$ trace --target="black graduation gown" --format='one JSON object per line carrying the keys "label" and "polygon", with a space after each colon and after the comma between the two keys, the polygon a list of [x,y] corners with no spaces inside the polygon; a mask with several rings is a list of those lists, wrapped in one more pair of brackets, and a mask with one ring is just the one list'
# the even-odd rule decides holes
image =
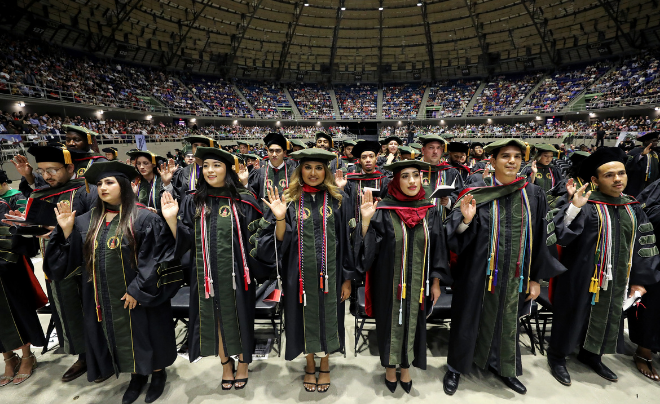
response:
{"label": "black graduation gown", "polygon": [[[85,352],[82,302],[82,278],[79,274],[70,276],[65,279],[51,279],[46,275],[46,287],[48,294],[48,298],[52,308],[52,316],[60,345],[67,354],[80,354]],[[53,203],[68,201],[71,205],[71,209],[79,216],[91,210],[96,202],[97,192],[95,185],[89,185],[90,193],[86,192],[84,179],[74,179],[60,187],[53,188],[48,185],[33,191],[30,197]],[[46,259],[46,246],[50,242],[46,239],[35,239],[39,244],[45,263]]]}
{"label": "black graduation gown", "polygon": [[[555,228],[556,242],[562,246],[562,262],[569,270],[553,280],[553,299],[554,315],[550,346],[551,353],[558,358],[568,356],[579,346],[594,354],[609,354],[622,351],[623,343],[623,323],[622,308],[626,285],[649,285],[658,281],[655,269],[660,262],[660,256],[653,240],[653,229],[640,205],[627,196],[612,198],[594,191],[589,202],[581,210],[568,227],[564,222],[569,204],[549,212],[550,226]],[[597,303],[590,289],[595,269],[596,244],[599,238],[599,220],[595,205],[594,201],[604,202],[612,219],[613,279],[609,284],[608,290],[601,289]],[[637,219],[630,275],[627,280],[630,241],[632,228],[626,208],[619,203],[629,203]]]}
{"label": "black graduation gown", "polygon": [[[534,184],[542,188],[547,193],[561,181],[564,179],[560,171],[556,166],[552,164],[545,166],[537,162],[537,172]],[[533,179],[531,177],[532,171],[531,164],[524,167],[521,172],[520,175],[527,178],[529,182]]]}
{"label": "black graduation gown", "polygon": [[[285,159],[285,164],[276,174],[268,161],[264,162],[263,166],[258,169],[252,171],[249,175],[247,188],[254,193],[254,194],[259,202],[263,198],[267,198],[267,186],[272,184],[266,181],[267,177],[277,188],[280,196],[282,194],[284,189],[288,188],[289,181],[292,174],[298,163],[291,159]],[[267,210],[266,206],[263,210]]]}
{"label": "black graduation gown", "polygon": [[424,223],[420,222],[413,228],[405,228],[407,236],[406,255],[408,259],[406,263],[406,287],[404,299],[400,299],[401,269],[403,250],[403,236],[402,221],[394,210],[387,209],[393,206],[406,206],[415,207],[430,204],[426,200],[415,202],[399,202],[389,196],[378,204],[378,208],[371,220],[367,233],[362,238],[361,223],[357,227],[357,231],[353,234],[356,265],[359,272],[363,274],[368,271],[368,287],[377,328],[377,336],[381,365],[385,367],[397,365],[408,368],[411,364],[422,369],[426,369],[426,318],[428,309],[432,306],[432,297],[429,293],[434,278],[440,279],[443,284],[447,285],[451,284],[448,262],[448,250],[446,245],[440,212],[432,207],[426,211],[425,216],[429,239],[427,248]]}
{"label": "black graduation gown", "polygon": [[349,214],[349,220],[355,218],[356,221],[360,220],[360,208],[362,195],[365,187],[380,189],[376,192],[373,192],[373,196],[382,199],[388,195],[388,185],[391,180],[387,175],[379,171],[369,174],[357,173],[346,173],[347,183],[344,189],[344,193],[349,197],[341,203],[346,204]]}
{"label": "black graduation gown", "polygon": [[[328,245],[328,274],[335,278],[335,282],[328,282],[329,293],[324,293],[319,286],[319,273],[316,269],[321,267],[323,239],[322,225],[323,193],[318,192],[313,200],[311,194],[305,193],[304,227],[314,231],[314,236],[304,237],[303,242],[306,252],[314,248],[315,254],[310,255],[316,259],[303,259],[304,290],[308,298],[308,306],[301,302],[299,276],[298,201],[289,203],[286,215],[286,230],[284,238],[281,242],[275,242],[275,218],[269,210],[264,215],[264,225],[257,241],[257,256],[266,262],[277,262],[276,256],[283,262],[279,272],[282,280],[284,311],[286,322],[286,345],[285,360],[292,360],[301,354],[322,353],[328,354],[342,350],[345,345],[345,334],[344,327],[345,305],[341,301],[341,289],[343,281],[356,279],[358,275],[355,271],[349,236],[349,219],[348,204],[339,204],[337,200],[329,196],[328,204],[332,206],[332,212],[327,219],[334,221],[334,237],[327,237]],[[328,324],[329,320],[336,318],[336,324]],[[335,246],[334,251],[330,250],[332,242]],[[342,193],[343,200],[348,197]]]}
{"label": "black graduation gown", "polygon": [[[640,305],[630,309],[627,317],[628,319],[629,336],[632,342],[655,352],[660,352],[660,282],[645,287],[647,292],[643,297]],[[653,225],[653,229],[656,241],[660,238],[660,180],[656,180],[639,194],[637,199],[640,203],[649,220]]]}
{"label": "black graduation gown", "polygon": [[[138,187],[138,191],[137,198],[138,202],[150,208],[156,209],[156,211],[160,213],[161,209],[161,196],[166,190],[159,174],[155,174],[154,178],[151,183],[142,178],[137,181]],[[178,188],[172,186],[170,192],[175,199],[178,199]],[[170,185],[174,185],[171,182]]]}
{"label": "black graduation gown", "polygon": [[641,155],[645,147],[636,147],[628,153],[628,161],[626,164],[626,169],[628,177],[628,183],[624,193],[636,197],[644,190],[644,188],[660,178],[660,167],[658,154],[653,149],[648,155]]}
{"label": "black graduation gown", "polygon": [[[9,231],[9,227],[3,224],[0,228],[0,352],[9,352],[29,343],[35,346],[42,346],[46,343],[41,325],[36,311],[42,304],[38,302],[44,295],[34,276],[34,271],[29,257],[36,255],[37,251],[37,245],[20,236],[12,236]],[[0,199],[0,220],[10,210],[16,210],[19,205],[11,205]]]}
{"label": "black graduation gown", "polygon": [[185,193],[195,190],[199,176],[202,175],[201,167],[194,163],[187,166],[176,171],[173,176],[171,182],[173,188],[177,190],[179,198],[182,198]]}
{"label": "black graduation gown", "polygon": [[[444,223],[450,250],[458,255],[457,265],[452,269],[453,293],[448,364],[461,373],[469,373],[473,362],[483,369],[492,365],[502,376],[513,377],[522,375],[522,368],[518,336],[520,308],[524,303],[529,282],[550,278],[566,269],[551,256],[546,245],[547,238],[545,217],[547,209],[545,194],[541,188],[533,184],[528,184],[524,187],[529,201],[533,241],[531,257],[527,253],[520,266],[522,279],[516,278],[515,269],[521,242],[521,227],[511,225],[515,221],[520,222],[521,206],[520,188],[526,181],[522,178],[510,185],[464,190],[462,194],[472,193],[477,201],[477,212],[470,225],[461,235],[456,232],[463,218],[458,201]],[[494,293],[488,292],[489,280],[487,273],[492,222],[491,203],[496,197],[503,212],[499,224],[499,246],[505,250],[497,260],[499,270],[497,286],[493,286]],[[486,187],[487,183],[475,177],[475,182],[468,187]],[[489,186],[493,178],[487,178]],[[522,280],[522,291],[518,286]],[[506,294],[499,293],[505,288]]]}
{"label": "black graduation gown", "polygon": [[[76,217],[74,229],[66,240],[59,225],[55,230],[47,247],[43,270],[51,279],[62,280],[78,272],[82,277],[82,307],[84,311],[85,338],[88,382],[111,374],[132,373],[147,375],[171,365],[176,358],[176,345],[170,301],[184,275],[179,268],[168,263],[173,260],[174,242],[170,229],[161,217],[139,204],[138,210],[133,223],[133,236],[135,240],[136,251],[131,251],[126,236],[115,236],[120,217],[116,215],[109,225],[102,223],[96,239],[94,274],[87,268],[83,251],[83,245],[89,231],[95,231],[89,224],[100,214],[95,208],[83,215]],[[124,303],[121,299],[127,293],[139,302],[135,309],[124,309]]]}
{"label": "black graduation gown", "polygon": [[[108,160],[104,157],[95,155],[94,151],[89,151],[86,156],[82,153],[76,153],[76,156],[85,156],[77,159],[73,158],[74,172],[79,179],[91,165],[96,162],[103,162]],[[49,184],[44,180],[42,176],[36,173],[32,173],[35,179],[34,188],[29,185],[24,177],[22,177],[19,186],[19,190],[28,198],[32,192],[38,189],[49,186]]]}
{"label": "black graduation gown", "polygon": [[431,170],[421,170],[422,182],[422,186],[425,191],[426,198],[437,207],[437,210],[441,212],[441,221],[446,217],[447,211],[446,207],[440,204],[440,198],[435,198],[431,199],[430,197],[437,187],[441,185],[454,185],[455,190],[450,197],[451,207],[456,202],[459,192],[464,188],[464,182],[463,178],[459,173],[458,169],[452,167],[446,164],[440,163],[437,168],[432,167]]}
{"label": "black graduation gown", "polygon": [[458,171],[463,182],[466,182],[471,173],[471,170],[466,165],[451,162],[447,163],[449,164]]}
{"label": "black graduation gown", "polygon": [[[178,256],[185,251],[190,251],[190,266],[189,357],[191,362],[201,356],[219,356],[218,323],[221,330],[225,355],[237,355],[242,353],[244,361],[251,362],[254,345],[254,319],[256,282],[253,278],[260,280],[268,279],[271,266],[261,264],[253,258],[254,254],[253,247],[250,243],[251,235],[259,229],[261,214],[258,203],[250,192],[246,190],[240,191],[241,201],[233,201],[239,216],[240,227],[236,227],[236,222],[231,210],[229,194],[225,188],[210,188],[207,199],[210,215],[207,219],[210,267],[214,296],[205,297],[205,281],[201,237],[201,221],[197,214],[197,209],[193,199],[194,193],[184,196],[178,217],[176,243]],[[249,270],[249,276],[247,279],[243,266],[243,253]],[[232,288],[235,279],[236,289]]]}

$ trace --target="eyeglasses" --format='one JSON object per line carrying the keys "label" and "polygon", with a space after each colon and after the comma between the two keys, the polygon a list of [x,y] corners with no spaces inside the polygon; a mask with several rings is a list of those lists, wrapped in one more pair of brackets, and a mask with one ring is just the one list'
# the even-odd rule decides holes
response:
{"label": "eyeglasses", "polygon": [[59,168],[49,168],[45,170],[41,169],[39,169],[35,170],[36,173],[42,176],[43,176],[44,173],[46,173],[50,176],[52,176],[56,175],[58,171],[65,167],[66,166],[63,166]]}

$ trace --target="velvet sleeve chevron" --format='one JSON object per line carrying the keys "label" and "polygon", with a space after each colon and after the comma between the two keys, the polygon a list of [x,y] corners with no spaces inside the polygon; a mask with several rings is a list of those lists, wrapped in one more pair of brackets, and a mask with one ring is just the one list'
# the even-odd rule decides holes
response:
{"label": "velvet sleeve chevron", "polygon": [[252,276],[260,282],[268,279],[275,270],[275,264],[271,261],[259,259],[258,252],[258,246],[260,234],[271,224],[262,217],[262,213],[257,208],[258,204],[252,194],[248,195],[242,195],[245,203],[242,204],[244,216],[242,219],[244,219],[247,239],[246,249],[249,251],[247,259]]}
{"label": "velvet sleeve chevron", "polygon": [[630,285],[650,285],[660,281],[660,272],[656,270],[660,262],[660,257],[654,232],[654,226],[649,220],[646,214],[641,208],[638,203],[634,209],[637,219],[637,228],[635,232],[635,243],[630,278]]}
{"label": "velvet sleeve chevron", "polygon": [[557,242],[557,236],[555,233],[555,224],[553,220],[554,216],[561,210],[557,208],[555,209],[549,210],[546,216],[546,220],[547,226],[546,230],[547,234],[546,241],[546,245],[549,247],[555,245]]}

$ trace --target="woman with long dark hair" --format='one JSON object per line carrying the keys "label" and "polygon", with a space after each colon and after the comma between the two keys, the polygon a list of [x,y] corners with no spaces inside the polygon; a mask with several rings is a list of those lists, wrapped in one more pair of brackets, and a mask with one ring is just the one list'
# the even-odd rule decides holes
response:
{"label": "woman with long dark hair", "polygon": [[165,158],[148,151],[138,151],[140,150],[127,153],[131,159],[135,159],[135,167],[138,171],[139,175],[133,183],[133,188],[137,196],[137,201],[149,208],[160,211],[161,197],[164,192],[168,192],[173,193],[176,198],[177,192],[171,183],[175,168],[173,164],[169,164]]}
{"label": "woman with long dark hair", "polygon": [[[293,173],[288,188],[280,199],[277,189],[269,188],[267,203],[270,209],[265,218],[269,225],[262,232],[257,245],[258,256],[268,262],[282,262],[281,278],[284,290],[284,312],[286,320],[286,360],[292,360],[304,353],[307,362],[303,384],[306,391],[326,392],[330,386],[329,355],[342,350],[345,345],[344,336],[344,302],[351,294],[351,281],[355,276],[349,236],[350,205],[346,196],[338,188],[327,164],[337,157],[331,152],[318,149],[306,149],[291,154],[291,158],[301,161]],[[316,376],[315,356],[321,356],[318,380]]]}
{"label": "woman with long dark hair", "polygon": [[[192,273],[190,277],[189,356],[191,362],[203,356],[219,356],[223,365],[222,390],[243,389],[248,383],[248,365],[251,361],[254,344],[254,316],[256,281],[252,278],[268,277],[269,272],[253,260],[249,246],[250,228],[256,230],[262,215],[258,204],[252,193],[244,188],[239,179],[238,172],[245,174],[246,168],[239,167],[238,158],[221,149],[198,146],[195,155],[198,163],[202,168],[194,193],[183,195],[180,210],[177,200],[167,193],[162,197],[162,213],[176,238],[176,257],[190,249]],[[232,356],[239,356],[237,370]]]}
{"label": "woman with long dark hair", "polygon": [[401,368],[400,384],[408,394],[413,384],[409,371],[410,364],[421,369],[426,369],[426,327],[427,309],[431,308],[440,296],[440,278],[449,285],[448,254],[440,211],[427,199],[421,183],[420,169],[429,169],[430,164],[415,160],[406,160],[387,165],[385,169],[395,174],[388,186],[388,194],[381,202],[375,202],[369,189],[362,198],[361,221],[354,234],[356,263],[361,272],[368,272],[365,291],[370,296],[377,328],[377,335],[381,364],[386,370],[385,383],[390,391],[394,392],[397,386],[396,366]]}
{"label": "woman with long dark hair", "polygon": [[82,296],[84,313],[88,376],[89,381],[121,373],[132,373],[131,380],[121,403],[128,404],[137,400],[151,373],[152,377],[145,401],[153,402],[162,394],[166,379],[165,368],[176,360],[176,345],[169,299],[180,285],[183,273],[172,261],[174,242],[171,232],[159,216],[137,203],[130,183],[138,174],[134,168],[120,162],[104,162],[95,164],[83,175],[88,183],[96,184],[98,195],[96,206],[90,211],[77,217],[67,201],[57,204],[56,212],[58,224],[47,247],[43,270],[50,279],[61,280],[82,270],[83,280]]}

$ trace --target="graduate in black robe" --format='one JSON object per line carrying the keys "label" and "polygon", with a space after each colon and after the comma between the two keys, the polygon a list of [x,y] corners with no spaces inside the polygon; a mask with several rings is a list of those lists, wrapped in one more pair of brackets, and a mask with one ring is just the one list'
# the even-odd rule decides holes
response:
{"label": "graduate in black robe", "polygon": [[[90,210],[96,199],[96,191],[93,185],[90,189],[91,193],[86,192],[84,179],[77,177],[71,152],[60,147],[50,146],[33,146],[28,149],[28,153],[34,155],[38,168],[34,173],[44,179],[45,185],[34,190],[28,185],[29,197],[52,203],[64,201],[70,204],[78,216]],[[52,319],[54,323],[60,345],[66,354],[78,355],[78,360],[63,374],[62,382],[70,382],[86,372],[86,367],[81,289],[81,275],[75,275],[62,280],[53,280],[46,277],[46,287],[52,311]],[[33,170],[24,156],[22,161],[17,155],[13,161],[19,173],[25,177],[31,175]],[[44,258],[48,240],[47,236],[30,240],[38,245]]]}
{"label": "graduate in black robe", "polygon": [[173,262],[174,239],[164,220],[137,201],[130,182],[139,175],[134,168],[120,162],[95,163],[85,174],[86,180],[97,185],[98,199],[93,209],[77,218],[68,203],[59,202],[57,208],[58,227],[54,230],[47,248],[43,271],[52,279],[61,280],[80,272],[83,278],[82,291],[88,374],[88,381],[122,373],[132,373],[131,380],[122,400],[122,404],[130,404],[137,399],[151,373],[152,378],[145,402],[153,402],[162,394],[166,379],[165,368],[176,360],[176,346],[170,300],[180,285],[183,275],[180,267]]}
{"label": "graduate in black robe", "polygon": [[466,165],[467,159],[467,155],[469,150],[469,146],[465,143],[461,142],[450,142],[447,146],[448,153],[447,154],[447,163],[458,171],[464,183],[466,181],[471,172],[470,168]]}
{"label": "graduate in black robe", "polygon": [[522,177],[517,177],[527,146],[517,139],[504,139],[490,144],[485,153],[492,153],[490,164],[495,169],[494,176],[478,179],[466,186],[445,222],[449,249],[458,255],[458,261],[452,272],[454,280],[448,362],[449,368],[444,380],[444,392],[451,395],[457,390],[460,374],[470,372],[473,363],[498,375],[507,386],[523,395],[527,389],[517,378],[522,372],[518,333],[520,316],[524,307],[540,293],[540,280],[549,278],[565,270],[550,254],[546,244],[547,235],[545,217],[547,209],[545,194],[541,188],[528,182]]}
{"label": "graduate in black robe", "polygon": [[470,149],[470,154],[467,160],[467,164],[471,171],[474,171],[475,167],[485,165],[488,160],[484,151],[484,144],[480,142],[472,142],[469,147]]}
{"label": "graduate in black robe", "polygon": [[[0,227],[0,350],[3,354],[5,362],[5,372],[0,378],[0,388],[10,383],[19,384],[28,379],[36,365],[36,358],[31,351],[31,346],[42,346],[46,343],[41,325],[36,310],[47,303],[47,298],[34,274],[34,269],[30,260],[37,252],[36,244],[21,236],[11,234],[9,225],[3,223]],[[17,202],[25,201],[25,197],[19,193],[11,197],[11,204],[0,199],[0,219],[4,219],[5,214],[23,210],[25,205]],[[22,358],[12,352],[21,349]]]}
{"label": "graduate in black robe", "polygon": [[403,145],[402,139],[396,136],[390,136],[380,141],[381,147],[381,152],[378,156],[377,163],[377,169],[382,171],[382,169],[384,166],[400,160],[400,153],[398,149],[399,146]]}
{"label": "graduate in black robe", "polygon": [[[351,295],[351,280],[356,278],[349,236],[349,212],[344,202],[346,196],[337,188],[327,163],[335,158],[333,153],[317,149],[308,149],[292,153],[292,158],[299,159],[300,164],[293,173],[290,186],[281,199],[275,189],[269,190],[269,200],[264,202],[270,207],[263,219],[269,224],[261,231],[257,244],[257,256],[267,262],[276,262],[281,258],[282,265],[277,271],[282,280],[284,306],[284,315],[286,319],[286,360],[293,360],[301,354],[306,355],[307,365],[303,386],[308,391],[327,392],[330,385],[329,354],[345,349],[344,319],[345,315],[344,301]],[[321,357],[319,379],[315,378],[315,355]]]}
{"label": "graduate in black robe", "polygon": [[[254,345],[254,319],[256,279],[268,278],[270,266],[259,264],[253,257],[249,240],[253,232],[259,228],[261,210],[252,193],[243,188],[238,179],[239,162],[235,156],[221,149],[206,147],[197,147],[196,156],[202,169],[195,192],[185,195],[180,208],[171,196],[166,194],[163,198],[163,215],[176,237],[177,255],[189,250],[191,254],[189,336],[189,357],[191,362],[202,356],[220,356],[223,367],[222,386],[223,390],[244,388],[248,381],[248,365],[252,360]],[[239,356],[239,365],[234,378],[234,355]]]}
{"label": "graduate in black robe", "polygon": [[[422,179],[422,185],[425,191],[426,196],[430,201],[440,212],[443,221],[447,213],[456,201],[459,192],[463,187],[464,181],[458,170],[449,164],[441,161],[443,150],[447,148],[447,143],[440,137],[436,135],[419,136],[422,144],[422,161],[429,163],[430,167],[421,169]],[[443,185],[455,187],[455,192],[450,196],[439,198],[430,198],[431,195],[438,187]]]}
{"label": "graduate in black robe", "polygon": [[660,163],[658,154],[656,150],[660,133],[654,131],[638,137],[636,140],[642,142],[642,147],[638,146],[628,152],[628,159],[626,163],[626,169],[628,177],[628,182],[625,193],[634,197],[640,194],[644,189],[647,186],[660,178]]}
{"label": "graduate in black robe", "polygon": [[[656,381],[660,379],[652,364],[653,354],[660,352],[660,282],[655,284],[646,286],[647,293],[642,298],[640,304],[630,309],[628,313],[628,323],[629,335],[632,342],[638,345],[634,356],[634,360],[639,371],[647,377]],[[639,194],[637,198],[653,227],[656,243],[660,235],[660,180],[656,180]]]}
{"label": "graduate in black robe", "polygon": [[[380,145],[378,142],[365,140],[358,143],[352,150],[358,158],[357,170],[346,174],[346,183],[343,189],[348,198],[342,204],[350,204],[350,219],[355,218],[356,222],[360,220],[360,208],[362,195],[366,189],[370,188],[374,197],[380,199],[384,198],[387,194],[387,188],[391,178],[377,169],[377,155]],[[341,181],[343,176],[339,176],[335,181]],[[341,189],[341,183],[339,185]]]}
{"label": "graduate in black robe", "polygon": [[595,190],[585,193],[588,183],[576,191],[571,203],[549,212],[550,227],[555,227],[556,243],[562,246],[562,262],[569,270],[553,280],[553,301],[554,315],[548,360],[553,375],[562,385],[571,385],[571,379],[566,367],[566,357],[580,347],[577,359],[591,368],[600,376],[610,381],[617,381],[617,375],[603,364],[601,358],[602,354],[612,354],[621,350],[623,342],[623,306],[625,298],[637,292],[645,293],[644,285],[651,285],[658,281],[658,274],[655,269],[660,262],[651,224],[637,201],[622,193],[626,186],[625,153],[618,147],[601,147],[583,162],[579,173],[581,178],[589,178]]}
{"label": "graduate in black robe", "polygon": [[566,175],[552,188],[548,191],[546,193],[549,205],[551,209],[557,208],[565,204],[570,202],[575,191],[584,185],[586,181],[579,177],[579,171],[582,163],[591,153],[580,151],[575,151],[569,158],[570,164],[566,171]]}
{"label": "graduate in black robe", "polygon": [[408,368],[412,365],[426,370],[426,314],[440,296],[440,279],[446,286],[452,283],[449,275],[448,254],[440,213],[425,197],[425,192],[421,185],[420,168],[429,168],[429,163],[411,160],[397,162],[385,167],[395,174],[388,188],[388,196],[381,201],[375,201],[370,191],[366,190],[361,207],[361,220],[354,234],[356,265],[360,273],[368,272],[365,293],[369,294],[376,325],[381,365],[386,368],[385,383],[392,393],[397,388],[396,365],[401,367],[400,383],[408,394],[413,386]]}
{"label": "graduate in black robe", "polygon": [[129,156],[135,160],[135,168],[139,171],[139,176],[133,182],[133,186],[137,196],[137,202],[142,204],[158,212],[160,211],[161,196],[165,192],[169,192],[177,198],[178,192],[172,184],[172,180],[175,170],[174,164],[168,164],[168,160],[149,151],[134,151],[129,153]]}
{"label": "graduate in black robe", "polygon": [[559,152],[550,144],[536,144],[535,147],[537,151],[534,161],[523,168],[520,175],[527,178],[529,182],[534,184],[542,188],[544,192],[548,192],[560,182],[563,178],[561,172],[552,162],[553,156]]}
{"label": "graduate in black robe", "polygon": [[344,165],[344,161],[339,154],[335,149],[335,144],[331,134],[323,132],[317,132],[315,135],[315,143],[314,148],[320,149],[332,152],[337,157],[329,163],[329,167],[333,175],[339,170],[347,171],[347,167]]}
{"label": "graduate in black robe", "polygon": [[[264,137],[264,142],[268,150],[269,159],[263,163],[261,167],[252,171],[249,175],[248,184],[247,188],[255,194],[257,200],[267,197],[267,189],[272,186],[278,189],[280,194],[290,186],[290,178],[297,164],[294,160],[285,158],[286,150],[290,149],[288,140],[281,134],[273,132]],[[267,211],[267,205],[263,208]]]}

